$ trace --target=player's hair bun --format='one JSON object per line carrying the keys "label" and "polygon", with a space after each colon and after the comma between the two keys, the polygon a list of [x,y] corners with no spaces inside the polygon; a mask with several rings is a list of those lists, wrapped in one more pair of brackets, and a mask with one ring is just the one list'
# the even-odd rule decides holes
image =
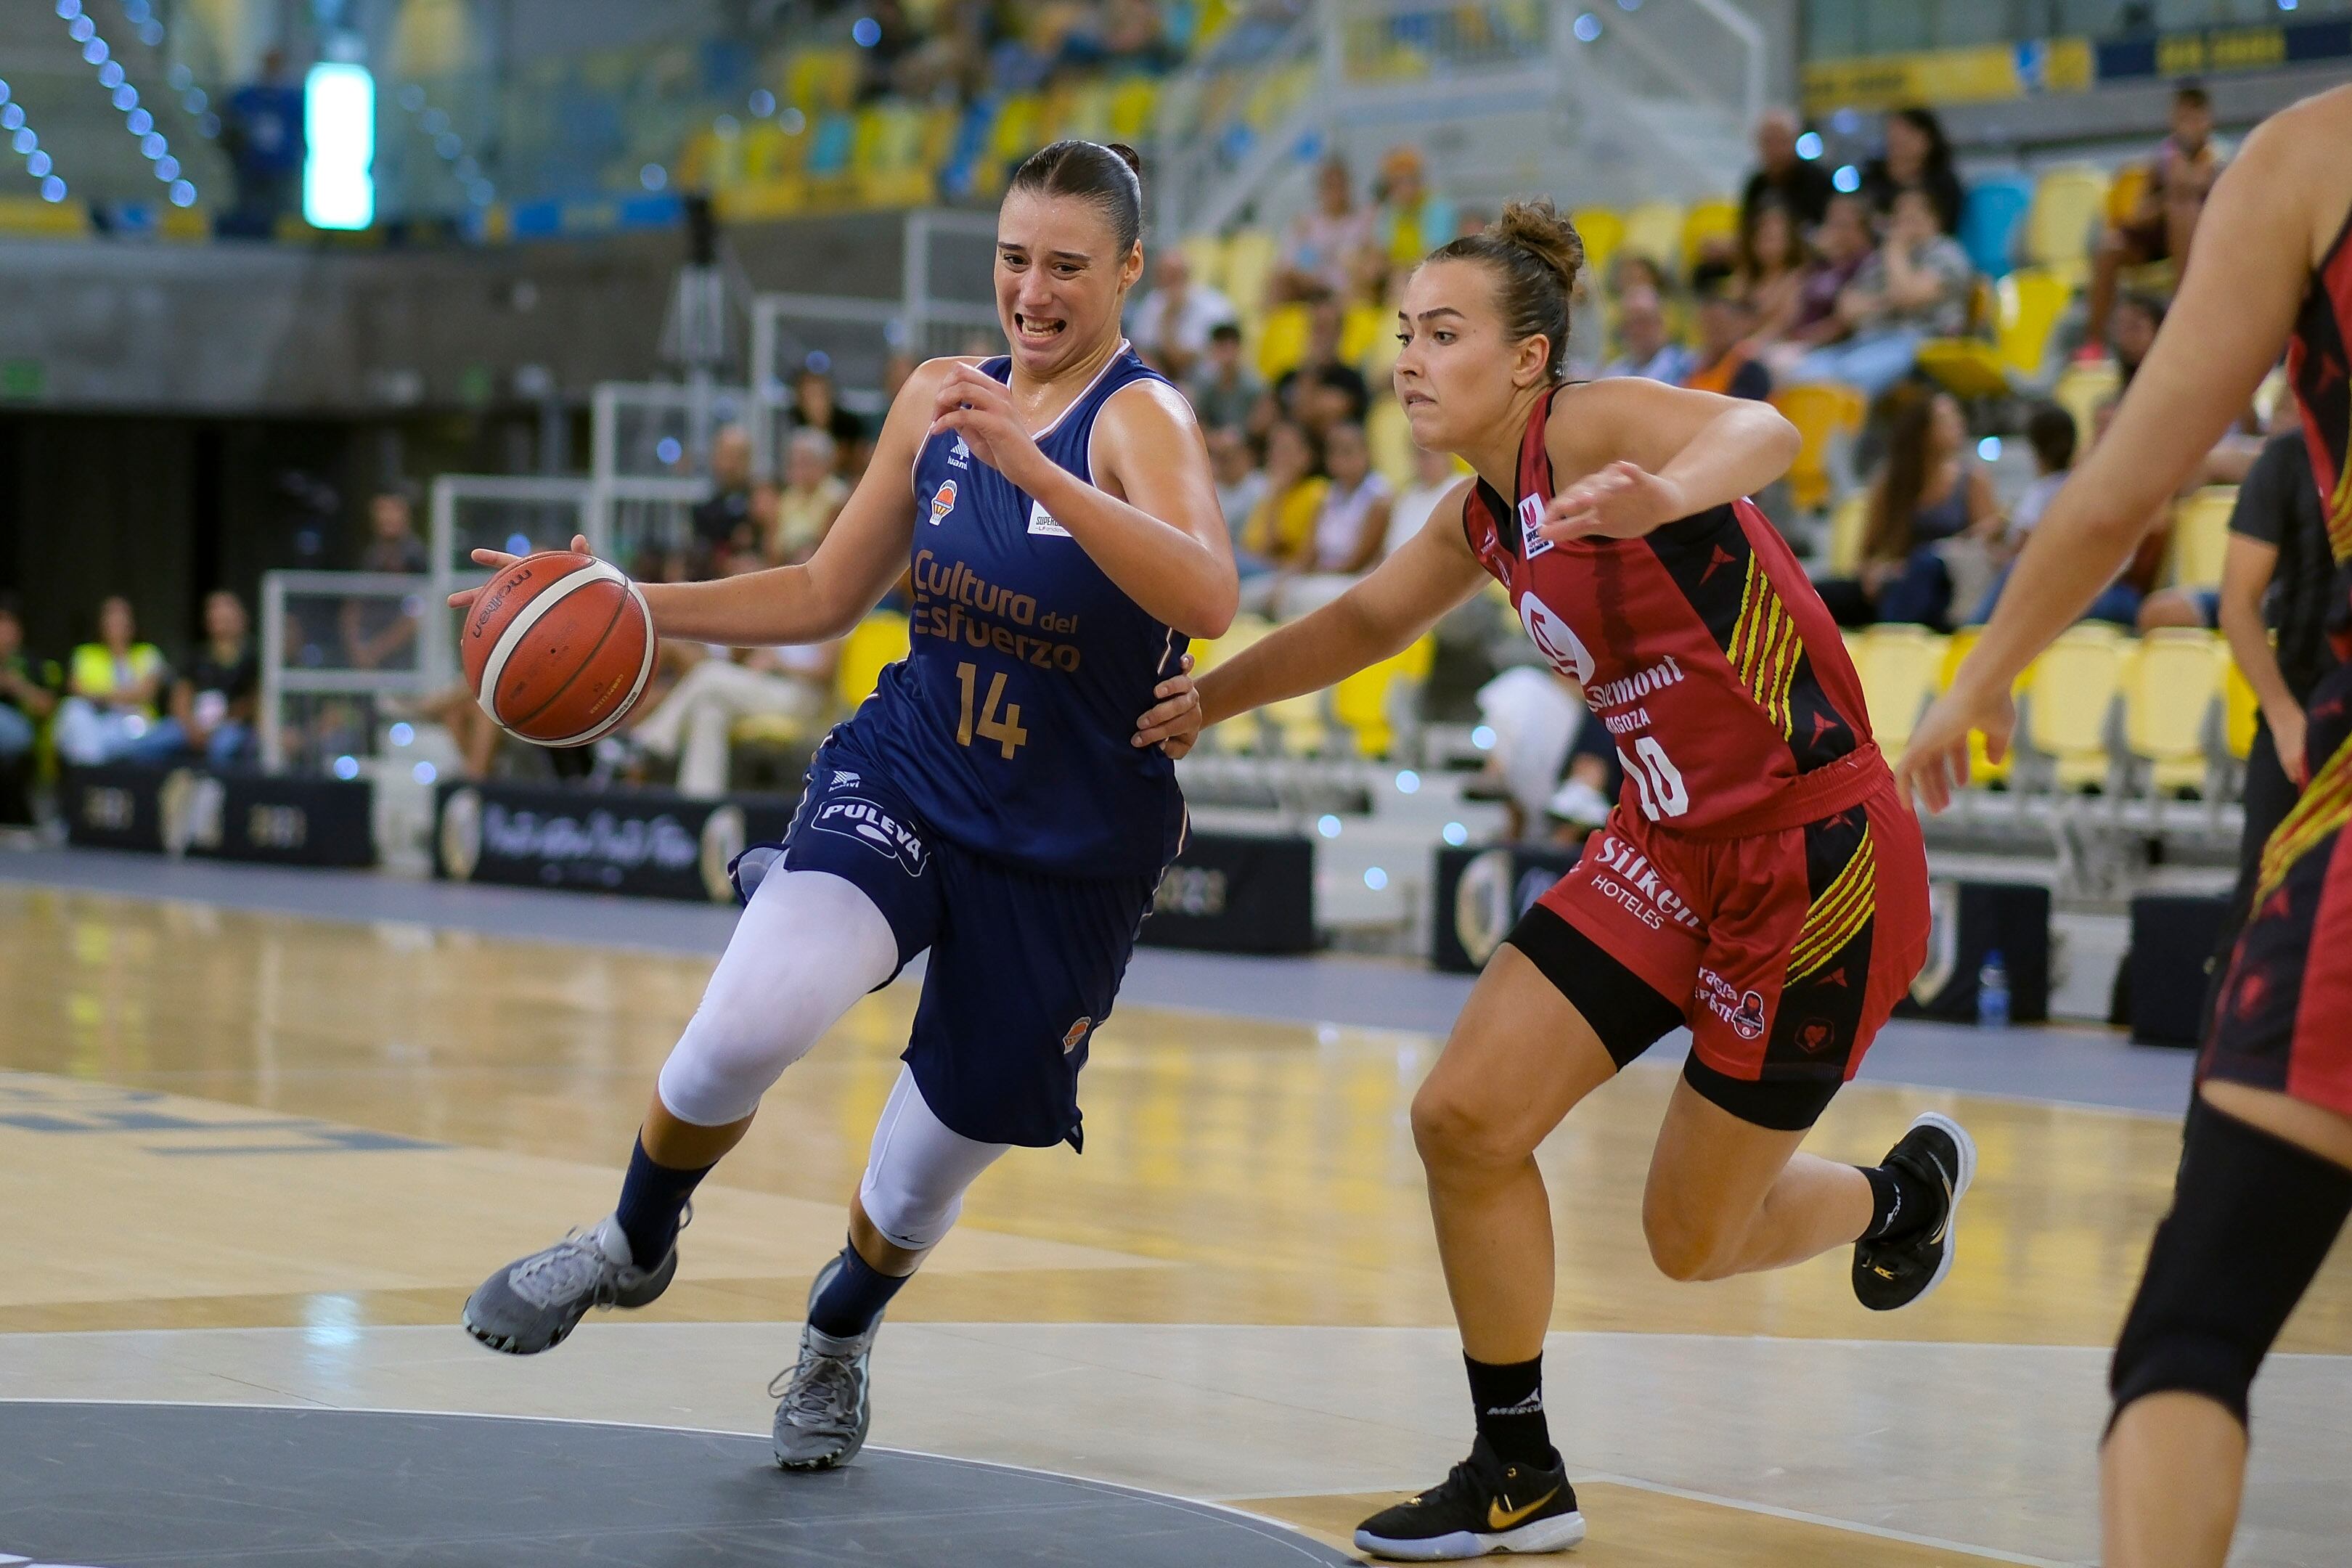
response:
{"label": "player's hair bun", "polygon": [[1112,142],[1102,144],[1125,163],[1139,180],[1143,174],[1143,164],[1140,153],[1134,148],[1120,142]]}
{"label": "player's hair bun", "polygon": [[1549,197],[1507,201],[1490,231],[1498,241],[1529,252],[1558,277],[1562,292],[1571,292],[1586,261],[1583,240],[1568,216],[1559,211]]}

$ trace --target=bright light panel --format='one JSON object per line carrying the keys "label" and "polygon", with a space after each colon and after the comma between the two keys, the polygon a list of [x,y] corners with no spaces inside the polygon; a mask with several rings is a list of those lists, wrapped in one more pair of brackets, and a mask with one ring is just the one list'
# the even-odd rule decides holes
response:
{"label": "bright light panel", "polygon": [[303,175],[304,219],[316,228],[355,230],[368,228],[373,217],[374,85],[370,72],[361,65],[323,62],[311,68],[305,80],[306,151]]}

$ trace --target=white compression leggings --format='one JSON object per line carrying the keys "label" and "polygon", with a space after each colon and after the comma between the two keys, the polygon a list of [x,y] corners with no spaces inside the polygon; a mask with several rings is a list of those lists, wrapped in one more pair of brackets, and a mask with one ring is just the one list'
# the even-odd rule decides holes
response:
{"label": "white compression leggings", "polygon": [[[847,880],[824,872],[774,869],[760,882],[706,988],[701,1003],[660,1071],[656,1089],[664,1107],[682,1121],[700,1126],[721,1126],[751,1116],[765,1091],[862,996],[886,981],[898,965],[897,942],[886,919],[868,897]],[[933,1247],[953,1225],[969,1184],[1010,1146],[966,1139],[940,1123],[903,1065],[877,1126],[859,1198],[869,1220],[893,1244],[913,1251]]]}

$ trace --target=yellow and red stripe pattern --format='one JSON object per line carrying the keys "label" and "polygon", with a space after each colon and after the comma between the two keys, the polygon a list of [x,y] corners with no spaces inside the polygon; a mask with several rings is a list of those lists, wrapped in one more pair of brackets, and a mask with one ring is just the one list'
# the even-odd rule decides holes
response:
{"label": "yellow and red stripe pattern", "polygon": [[2301,858],[2352,820],[2352,737],[2322,766],[2263,847],[2254,904],[2258,908],[2284,880]]}
{"label": "yellow and red stripe pattern", "polygon": [[1869,923],[1875,913],[1875,862],[1873,835],[1866,828],[1844,867],[1811,906],[1793,943],[1785,982],[1791,986],[1823,970]]}
{"label": "yellow and red stripe pattern", "polygon": [[2334,560],[2340,565],[2352,562],[2352,430],[2348,430],[2346,438],[2347,459],[2341,464],[2334,491],[2328,501],[2327,534]]}
{"label": "yellow and red stripe pattern", "polygon": [[1790,691],[1804,648],[1795,623],[1773,588],[1760,554],[1749,553],[1742,601],[1726,651],[1738,679],[1784,739],[1792,735]]}

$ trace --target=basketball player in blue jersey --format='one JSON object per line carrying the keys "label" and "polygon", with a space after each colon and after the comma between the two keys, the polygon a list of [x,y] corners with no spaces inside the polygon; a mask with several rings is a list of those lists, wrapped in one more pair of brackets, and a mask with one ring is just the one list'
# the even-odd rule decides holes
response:
{"label": "basketball player in blue jersey", "polygon": [[774,1455],[791,1471],[832,1468],[856,1454],[869,1427],[868,1359],[883,1309],[952,1225],[970,1184],[1011,1146],[1080,1145],[1076,1082],[1185,820],[1171,757],[1129,737],[1156,685],[1182,668],[1188,637],[1220,635],[1237,609],[1237,578],[1202,440],[1188,404],[1119,335],[1121,306],[1142,268],[1140,178],[1129,150],[1068,140],[1035,153],[1013,175],[1000,215],[995,287],[1009,356],[927,363],[897,395],[866,477],[809,563],[714,582],[645,587],[661,636],[737,646],[808,643],[843,636],[912,564],[912,652],[819,750],[782,853],[754,851],[738,863],[749,903],[698,1009],[660,1073],[613,1215],[496,1272],[466,1302],[464,1326],[492,1349],[530,1354],[560,1342],[591,1307],[645,1306],[670,1283],[690,1193],[746,1131],[762,1093],[857,1000],[927,950],[930,957],[901,1073],[881,1113],[842,1250],[815,1278],[796,1365],[778,1380]]}

